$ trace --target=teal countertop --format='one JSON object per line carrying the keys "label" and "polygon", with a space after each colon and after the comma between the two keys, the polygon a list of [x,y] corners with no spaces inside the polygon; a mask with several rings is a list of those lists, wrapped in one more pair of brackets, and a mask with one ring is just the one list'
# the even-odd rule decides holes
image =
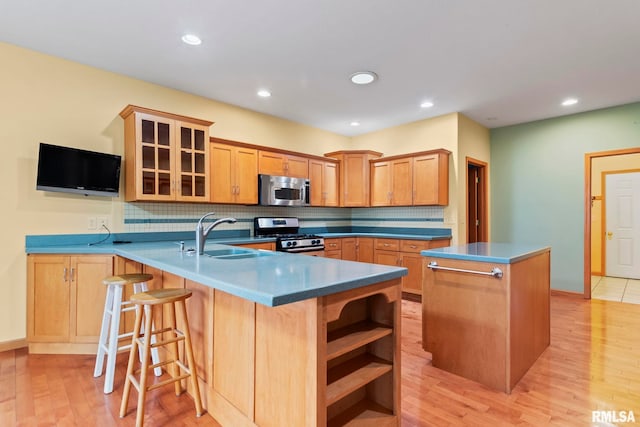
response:
{"label": "teal countertop", "polygon": [[[247,249],[262,256],[250,258],[233,259],[215,258],[204,255],[198,256],[180,251],[176,241],[163,241],[120,244],[105,243],[90,246],[86,244],[79,245],[35,246],[27,247],[26,252],[30,254],[42,253],[57,254],[115,254],[223,291],[268,306],[275,306],[327,295],[401,277],[407,274],[406,268],[339,260],[295,254]],[[250,243],[274,240],[244,237],[224,239],[225,243],[233,244]],[[205,247],[206,251],[233,248],[219,243],[221,238],[214,243],[208,241]],[[185,241],[185,248],[195,247],[194,241]]]}
{"label": "teal countertop", "polygon": [[509,264],[517,262],[550,250],[549,246],[543,246],[509,243],[474,243],[470,244],[425,250],[421,251],[421,255],[428,257],[473,261],[492,263]]}

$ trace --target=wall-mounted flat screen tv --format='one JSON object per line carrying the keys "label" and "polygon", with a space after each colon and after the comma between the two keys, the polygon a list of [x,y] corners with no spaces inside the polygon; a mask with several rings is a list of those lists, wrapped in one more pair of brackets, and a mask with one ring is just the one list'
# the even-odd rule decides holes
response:
{"label": "wall-mounted flat screen tv", "polygon": [[39,151],[36,189],[46,191],[77,193],[79,194],[114,197],[118,196],[121,165],[121,156],[53,145],[40,142]]}

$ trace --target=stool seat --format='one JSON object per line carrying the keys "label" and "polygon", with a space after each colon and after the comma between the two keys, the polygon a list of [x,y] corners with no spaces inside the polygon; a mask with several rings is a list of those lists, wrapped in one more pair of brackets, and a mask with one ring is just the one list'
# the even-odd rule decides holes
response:
{"label": "stool seat", "polygon": [[140,283],[147,282],[153,280],[153,275],[145,273],[134,273],[130,274],[125,274],[110,276],[103,279],[103,284],[107,285],[111,285],[124,286],[130,284]]}
{"label": "stool seat", "polygon": [[[183,393],[182,379],[189,378],[193,392],[193,397],[197,416],[204,414],[198,383],[195,358],[194,357],[185,300],[193,295],[191,290],[178,288],[167,288],[150,290],[132,295],[129,301],[136,306],[136,317],[131,346],[120,410],[120,418],[126,415],[131,386],[138,390],[138,400],[136,422],[137,427],[143,427],[146,395],[148,391],[172,383],[174,384],[176,397]],[[169,304],[169,309],[166,314],[168,318],[163,318],[163,328],[155,331],[152,327],[154,306]],[[169,365],[168,373],[170,378],[153,384],[147,384],[149,370],[165,365]],[[170,354],[168,359],[157,363],[149,364],[151,351],[161,346],[167,346]],[[134,370],[135,354],[138,348],[142,348],[141,368],[137,371]],[[181,317],[181,330],[177,329],[176,306],[180,307]],[[184,342],[184,355],[180,358],[179,342]],[[141,333],[143,316],[145,321],[144,334]],[[160,341],[153,341],[156,335],[160,336]]]}
{"label": "stool seat", "polygon": [[155,289],[135,294],[131,296],[130,300],[133,304],[150,305],[166,304],[181,300],[184,300],[188,298],[192,295],[192,291],[187,289],[175,288],[168,288],[166,289]]}
{"label": "stool seat", "polygon": [[[134,273],[132,274],[123,274],[105,277],[102,282],[107,288],[102,323],[94,372],[96,378],[102,376],[105,356],[106,356],[106,368],[104,386],[104,394],[113,392],[116,359],[119,350],[125,350],[130,348],[130,343],[119,347],[119,340],[133,336],[132,331],[121,333],[120,322],[122,314],[136,309],[130,301],[124,301],[124,287],[132,284],[134,294],[148,291],[147,283],[153,280],[153,275],[145,273]],[[154,348],[152,352],[152,358],[156,364],[159,360],[158,350]],[[154,370],[156,376],[162,375],[162,369],[159,367]],[[142,357],[142,351],[139,356]]]}

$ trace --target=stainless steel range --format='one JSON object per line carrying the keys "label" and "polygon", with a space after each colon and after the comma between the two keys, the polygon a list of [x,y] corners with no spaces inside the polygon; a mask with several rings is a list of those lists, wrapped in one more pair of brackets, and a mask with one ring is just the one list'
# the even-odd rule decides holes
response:
{"label": "stainless steel range", "polygon": [[299,233],[299,222],[298,218],[292,217],[256,217],[254,220],[254,237],[276,237],[276,250],[285,252],[296,253],[304,253],[314,255],[320,255],[324,248],[324,238],[311,234],[303,234]]}

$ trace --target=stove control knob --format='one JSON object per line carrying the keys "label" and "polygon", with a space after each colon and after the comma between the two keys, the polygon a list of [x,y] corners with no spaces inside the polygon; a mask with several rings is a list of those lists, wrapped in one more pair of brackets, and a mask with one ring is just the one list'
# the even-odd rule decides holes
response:
{"label": "stove control knob", "polygon": [[286,242],[286,246],[288,247],[292,246],[292,242],[291,241],[287,241],[289,242]]}
{"label": "stove control knob", "polygon": [[296,246],[298,242],[297,241],[293,241],[295,242],[292,242],[292,246]]}

